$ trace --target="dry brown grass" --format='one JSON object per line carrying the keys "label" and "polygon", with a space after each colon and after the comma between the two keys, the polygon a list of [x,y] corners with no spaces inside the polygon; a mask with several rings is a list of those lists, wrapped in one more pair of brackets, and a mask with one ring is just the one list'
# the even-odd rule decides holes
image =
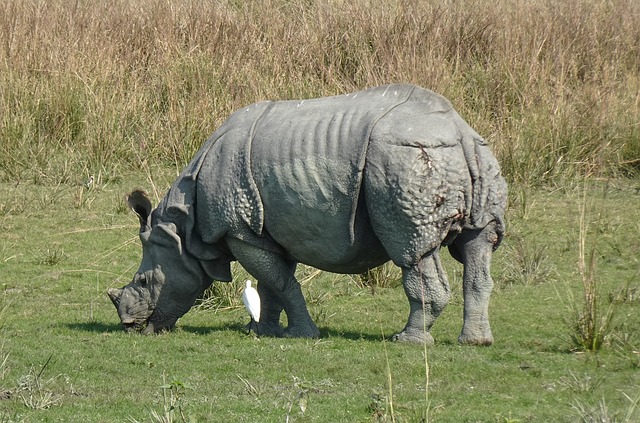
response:
{"label": "dry brown grass", "polygon": [[564,2],[499,0],[473,0],[466,2],[331,0],[199,1],[142,0],[136,1],[5,0],[0,11],[0,180],[71,181],[76,174],[105,173],[158,161],[182,168],[205,138],[233,110],[256,100],[307,97],[339,93],[398,80],[415,83],[445,94],[469,122],[493,144],[510,181],[525,183],[556,182],[579,175],[628,174],[640,170],[640,5],[636,0],[569,0]]}

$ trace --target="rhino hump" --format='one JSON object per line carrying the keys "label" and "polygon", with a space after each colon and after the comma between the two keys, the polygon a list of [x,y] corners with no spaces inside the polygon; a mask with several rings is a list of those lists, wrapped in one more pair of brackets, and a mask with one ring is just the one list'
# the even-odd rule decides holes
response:
{"label": "rhino hump", "polygon": [[347,237],[353,239],[354,221],[366,158],[369,137],[374,126],[381,118],[400,105],[409,101],[417,103],[424,113],[439,113],[451,110],[449,102],[439,95],[412,85],[395,84],[349,94],[317,99],[255,103],[234,113],[211,137],[194,159],[195,165],[191,170],[191,175],[197,175],[198,191],[207,197],[206,210],[213,216],[226,218],[208,222],[200,228],[205,242],[215,242],[235,226],[234,219],[246,224],[257,234],[261,234],[264,226],[264,209],[260,191],[255,180],[268,174],[266,185],[288,186],[299,201],[317,204],[329,204],[335,209],[350,208]]}

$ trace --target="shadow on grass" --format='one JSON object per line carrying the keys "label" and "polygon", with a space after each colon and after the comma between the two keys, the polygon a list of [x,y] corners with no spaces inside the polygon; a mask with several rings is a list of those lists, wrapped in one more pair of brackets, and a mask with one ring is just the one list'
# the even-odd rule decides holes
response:
{"label": "shadow on grass", "polygon": [[[182,325],[178,326],[178,330],[201,335],[205,335],[217,332],[229,331],[244,334],[248,333],[246,325],[238,323],[228,323],[215,326],[200,326]],[[337,330],[320,327],[320,339],[341,338],[351,340],[358,340],[372,342],[379,342],[383,339],[379,334],[375,334],[356,332]],[[386,340],[390,341],[390,337],[386,337]]]}
{"label": "shadow on grass", "polygon": [[[222,332],[227,331],[247,334],[247,329],[246,325],[238,323],[227,323],[213,326],[209,325],[203,326],[179,325],[177,330],[201,335],[205,335],[217,332]],[[378,334],[372,334],[347,331],[342,331],[320,327],[320,339],[335,338],[342,338],[352,340],[361,340],[375,342],[380,342],[383,338]],[[386,338],[390,341],[390,336]]]}
{"label": "shadow on grass", "polygon": [[333,329],[324,327],[326,328],[320,328],[321,338],[341,338],[351,340],[362,340],[372,342],[381,342],[383,339],[388,341],[392,340],[390,336],[386,336],[383,338],[380,333],[375,334],[369,333],[358,332],[338,330]]}
{"label": "shadow on grass", "polygon": [[190,333],[201,335],[205,335],[217,332],[233,331],[234,332],[242,332],[246,333],[246,329],[245,326],[238,323],[223,323],[225,324],[214,325],[216,326],[208,325],[204,326],[182,325],[177,326],[177,330]]}
{"label": "shadow on grass", "polygon": [[[201,335],[206,335],[218,332],[224,332],[228,331],[232,332],[247,333],[246,325],[238,323],[224,323],[219,325],[194,326],[192,325],[178,325],[174,331],[191,333]],[[372,342],[381,342],[383,339],[381,335],[377,334],[338,330],[324,327],[320,329],[320,339],[337,338],[341,338],[351,340],[358,340]],[[79,331],[99,333],[112,332],[121,332],[123,327],[119,324],[113,324],[101,322],[77,322],[65,324],[70,329]],[[390,336],[386,336],[385,339],[390,342]]]}
{"label": "shadow on grass", "polygon": [[78,331],[93,332],[99,333],[110,332],[115,332],[122,331],[122,326],[119,324],[111,324],[100,322],[77,322],[73,323],[67,323],[66,326],[70,329]]}
{"label": "shadow on grass", "polygon": [[[176,332],[187,332],[201,335],[205,335],[216,332],[225,331],[237,331],[239,332],[247,330],[241,324],[222,324],[218,326],[201,326],[179,325],[173,330]],[[109,332],[122,332],[123,330],[121,324],[113,324],[101,322],[76,322],[72,323],[66,323],[65,326],[72,330],[88,332],[102,333]]]}

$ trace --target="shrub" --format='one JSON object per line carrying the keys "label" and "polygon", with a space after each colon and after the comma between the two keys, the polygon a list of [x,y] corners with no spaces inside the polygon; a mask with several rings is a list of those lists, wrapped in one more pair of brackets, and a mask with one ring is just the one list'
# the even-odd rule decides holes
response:
{"label": "shrub", "polygon": [[[596,352],[604,345],[607,338],[612,333],[616,306],[612,301],[606,308],[603,303],[606,297],[603,293],[598,279],[596,275],[597,264],[596,257],[596,247],[595,242],[588,251],[587,246],[588,233],[587,212],[587,189],[585,185],[580,212],[578,258],[578,268],[582,284],[582,302],[577,304],[573,303],[574,320],[571,336],[577,346],[588,351]],[[600,215],[597,220],[600,221]]]}
{"label": "shrub", "polygon": [[570,0],[556,4],[540,0],[521,2],[473,0],[464,4],[392,0],[384,2],[355,1],[347,2],[302,1],[220,2],[142,0],[134,3],[76,3],[59,0],[37,3],[7,0],[0,12],[0,135],[0,181],[72,182],[73,175],[95,174],[115,166],[130,170],[150,162],[182,168],[205,139],[231,111],[256,100],[311,97],[340,93],[389,82],[412,82],[445,94],[466,119],[493,144],[508,180],[527,184],[554,183],[579,175],[606,174],[636,175],[640,169],[640,104],[636,98],[640,87],[640,27],[640,3],[633,0],[595,1]]}

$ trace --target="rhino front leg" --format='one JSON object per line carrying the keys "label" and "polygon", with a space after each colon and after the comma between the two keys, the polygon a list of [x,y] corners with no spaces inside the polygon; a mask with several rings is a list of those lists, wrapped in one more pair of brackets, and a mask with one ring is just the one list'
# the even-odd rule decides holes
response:
{"label": "rhino front leg", "polygon": [[450,248],[454,257],[462,262],[464,266],[463,283],[464,311],[464,321],[462,330],[458,340],[461,344],[484,345],[490,345],[494,342],[489,322],[489,301],[493,286],[493,282],[490,273],[490,264],[493,250],[499,238],[495,230],[495,226],[493,223],[480,230],[463,231],[458,237]]}
{"label": "rhino front leg", "polygon": [[[321,334],[310,316],[299,284],[295,277],[295,271],[296,263],[286,260],[280,255],[272,251],[259,248],[234,238],[228,238],[227,244],[232,253],[243,267],[258,280],[259,293],[266,309],[261,314],[261,321],[257,329],[267,334],[280,336],[317,338]],[[288,326],[284,332],[279,331],[279,317],[283,308],[288,317]],[[264,314],[265,322],[261,322]]]}
{"label": "rhino front leg", "polygon": [[449,301],[450,295],[450,287],[439,257],[439,248],[422,258],[415,266],[408,268],[403,268],[403,285],[410,304],[410,311],[408,321],[403,331],[393,336],[393,340],[397,341],[433,344],[434,340],[430,332],[431,327]]}

